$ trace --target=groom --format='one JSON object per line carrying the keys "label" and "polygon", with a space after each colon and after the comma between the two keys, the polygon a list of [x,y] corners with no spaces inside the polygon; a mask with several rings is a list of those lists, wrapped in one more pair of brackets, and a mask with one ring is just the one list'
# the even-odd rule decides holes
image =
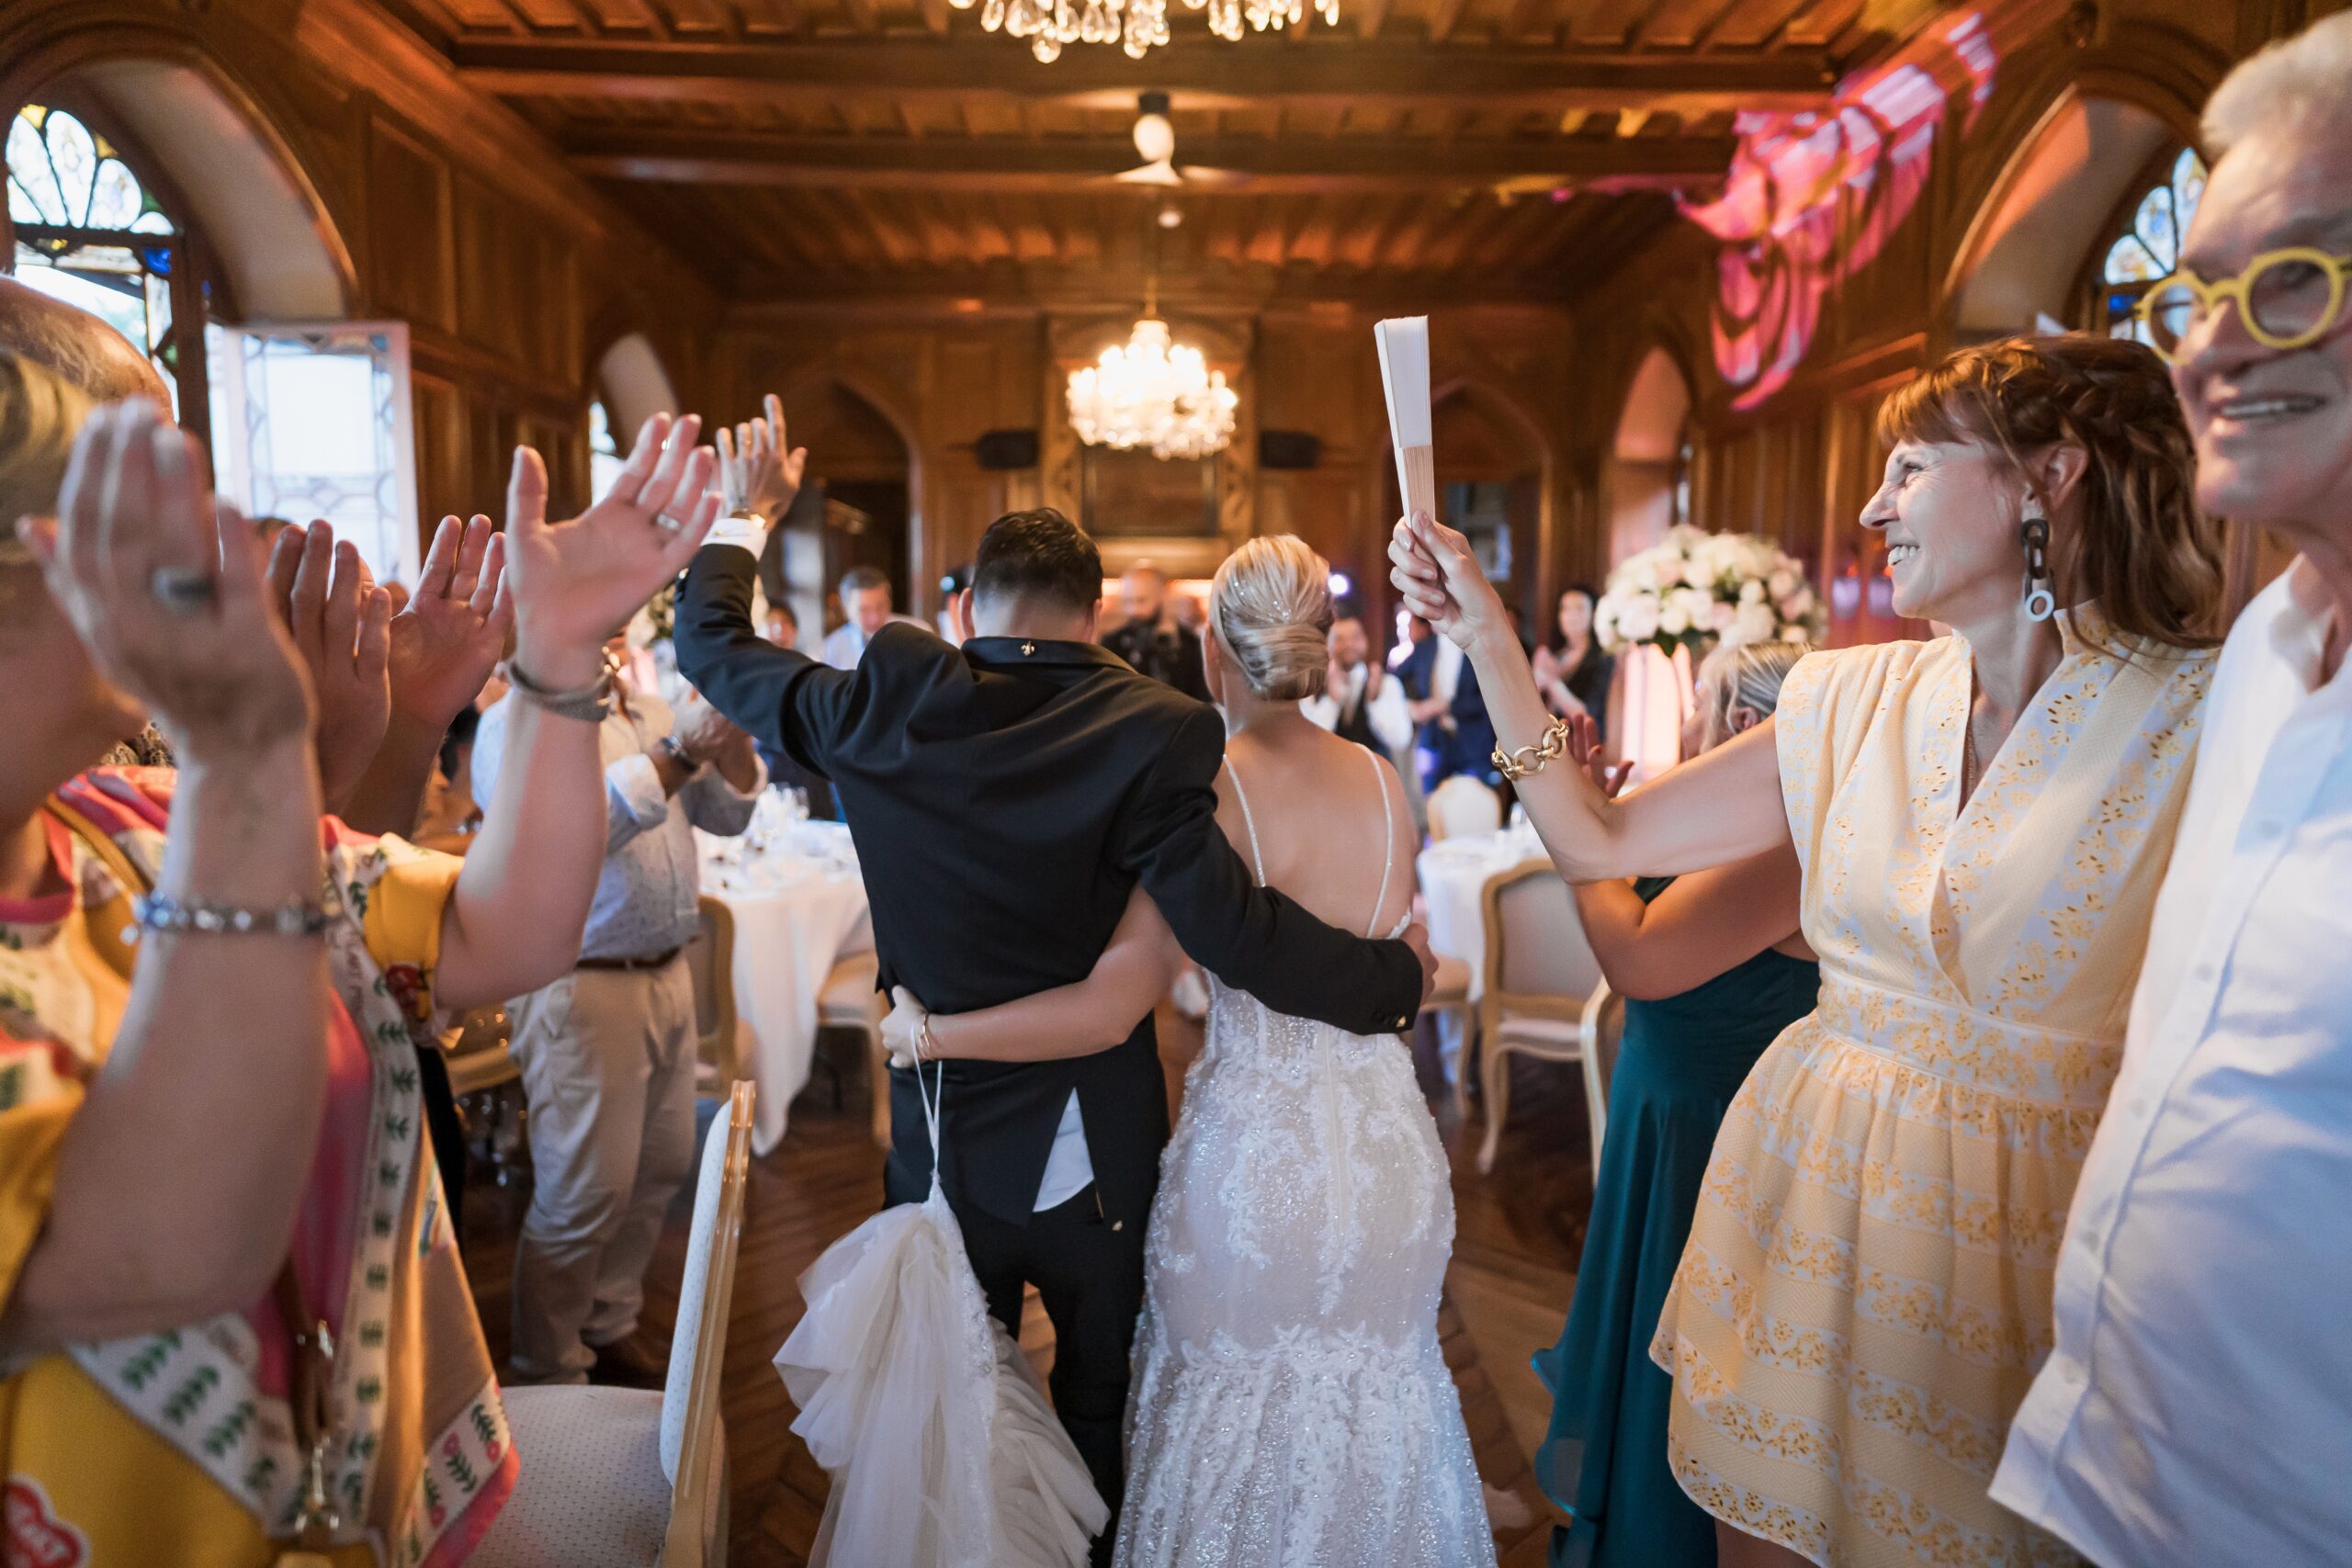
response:
{"label": "groom", "polygon": [[[678,598],[675,642],[682,674],[754,739],[831,777],[859,848],[884,987],[904,985],[939,1011],[968,1011],[1085,978],[1139,880],[1191,957],[1276,1010],[1371,1034],[1410,1025],[1430,967],[1424,948],[1358,938],[1325,926],[1281,894],[1259,888],[1214,821],[1225,733],[1217,712],[1139,674],[1094,642],[1103,569],[1092,540],[1056,511],[1041,509],[1000,517],[982,536],[969,604],[976,636],[958,649],[910,623],[885,626],[854,671],[837,671],[763,640],[750,625],[759,525],[698,552]],[[1150,1016],[1124,1043],[1090,1057],[1030,1065],[945,1063],[942,1179],[991,1313],[1017,1336],[1024,1285],[1035,1283],[1057,1336],[1051,1389],[1057,1412],[1116,1519],[1131,1342],[1141,1301],[1146,1224],[1169,1128],[1166,1090]],[[931,1155],[913,1074],[894,1070],[888,1201],[919,1201],[929,1189]]]}

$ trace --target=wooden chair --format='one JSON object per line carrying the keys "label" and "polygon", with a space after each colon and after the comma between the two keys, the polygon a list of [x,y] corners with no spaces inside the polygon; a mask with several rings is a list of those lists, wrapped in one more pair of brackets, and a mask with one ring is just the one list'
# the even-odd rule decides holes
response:
{"label": "wooden chair", "polygon": [[1603,978],[1587,1000],[1579,1029],[1584,1081],[1589,1116],[1591,1156],[1596,1183],[1599,1178],[1609,1094],[1623,1025],[1624,998],[1613,990]]}
{"label": "wooden chair", "polygon": [[1428,831],[1432,841],[1457,837],[1498,832],[1502,825],[1502,801],[1495,790],[1475,778],[1458,774],[1442,781],[1428,797]]}
{"label": "wooden chair", "polygon": [[728,1560],[728,1470],[720,1386],[747,1180],[754,1086],[746,1080],[732,1086],[726,1117],[712,1122],[702,1158],[666,1387],[662,1391],[582,1386],[530,1386],[506,1390],[505,1400],[521,1471],[514,1492],[470,1558],[473,1568],[704,1568]]}
{"label": "wooden chair", "polygon": [[1479,1005],[1479,1032],[1487,1129],[1477,1163],[1482,1175],[1491,1171],[1508,1109],[1510,1057],[1516,1054],[1565,1064],[1581,1055],[1581,1019],[1588,998],[1600,983],[1599,969],[1581,929],[1568,888],[1549,859],[1535,858],[1488,878],[1481,896],[1486,941],[1484,985]]}
{"label": "wooden chair", "polygon": [[684,950],[694,988],[698,1035],[697,1088],[705,1092],[723,1095],[732,1084],[750,1077],[741,1046],[732,976],[734,924],[731,911],[723,901],[707,895],[697,900],[698,930]]}
{"label": "wooden chair", "polygon": [[889,1001],[877,990],[878,959],[869,951],[842,956],[829,974],[819,997],[819,1026],[859,1032],[865,1039],[872,1094],[871,1132],[876,1145],[887,1150],[890,1145],[889,1084],[887,1055],[879,1027],[889,1011]]}

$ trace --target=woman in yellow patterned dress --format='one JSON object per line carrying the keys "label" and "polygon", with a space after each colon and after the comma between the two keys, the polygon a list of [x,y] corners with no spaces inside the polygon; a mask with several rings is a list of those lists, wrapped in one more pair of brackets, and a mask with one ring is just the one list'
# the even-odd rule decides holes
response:
{"label": "woman in yellow patterned dress", "polygon": [[[1822,959],[1820,1004],[1767,1051],[1729,1110],[1652,1354],[1675,1378],[1668,1458],[1683,1488],[1714,1517],[1724,1565],[2063,1564],[2071,1556],[1985,1495],[2012,1416],[2051,1343],[2052,1270],[2075,1180],[2115,1071],[2147,925],[2189,778],[2222,586],[2217,529],[2194,508],[2190,442],[2159,362],[2130,342],[2073,337],[2000,343],[1960,352],[1890,397],[1880,419],[1890,458],[1861,522],[1885,533],[1897,612],[1952,626],[1954,636],[1810,656],[1786,681],[1776,719],[1612,805],[1575,768],[1521,752],[1521,798],[1569,879],[1688,871],[1749,855],[1796,855],[1803,867],[1803,932]],[[1461,536],[1419,517],[1400,525],[1391,555],[1409,603],[1466,647],[1507,749],[1542,742],[1549,720]]]}
{"label": "woman in yellow patterned dress", "polygon": [[[241,1568],[311,1560],[335,1568],[453,1568],[474,1549],[515,1480],[517,1465],[419,1111],[416,1044],[437,1004],[462,1009],[544,984],[571,964],[603,857],[605,805],[594,721],[532,704],[477,848],[463,861],[357,834],[321,812],[316,716],[344,698],[306,680],[289,627],[274,620],[254,554],[216,517],[187,443],[142,401],[97,408],[50,372],[0,350],[0,1563]],[[537,458],[518,458],[506,536],[519,661],[550,684],[593,681],[606,629],[681,568],[716,510],[690,426],[673,460],[644,440],[612,494],[580,520],[550,527]],[[410,670],[479,681],[504,630],[487,598],[473,617],[445,614],[442,646],[415,648]],[[91,766],[153,713],[175,748],[179,771]],[[355,668],[361,612],[355,574],[322,610],[326,646]],[[296,1337],[316,1321],[335,1348],[320,1361]],[[370,679],[389,696],[382,643]],[[674,495],[684,526],[656,522]]]}

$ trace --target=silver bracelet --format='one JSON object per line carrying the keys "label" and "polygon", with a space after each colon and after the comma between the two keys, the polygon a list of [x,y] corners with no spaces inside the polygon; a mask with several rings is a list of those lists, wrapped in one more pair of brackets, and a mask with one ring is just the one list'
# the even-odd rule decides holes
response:
{"label": "silver bracelet", "polygon": [[183,902],[162,893],[149,893],[133,900],[138,927],[146,931],[181,933],[314,937],[323,934],[334,918],[328,908],[306,900],[269,908],[254,908],[208,902]]}
{"label": "silver bracelet", "polygon": [[515,660],[507,661],[508,681],[515,692],[559,716],[600,724],[610,713],[616,677],[609,668],[593,684],[561,691],[547,687],[529,678]]}

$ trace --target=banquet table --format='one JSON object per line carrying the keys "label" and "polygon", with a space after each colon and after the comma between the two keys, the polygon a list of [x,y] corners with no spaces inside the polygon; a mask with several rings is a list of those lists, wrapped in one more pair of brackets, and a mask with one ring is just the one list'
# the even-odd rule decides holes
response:
{"label": "banquet table", "polygon": [[827,976],[842,957],[873,948],[870,909],[849,829],[840,823],[780,820],[769,803],[783,798],[771,791],[750,831],[739,840],[700,835],[704,892],[724,903],[735,919],[732,978],[741,1030],[750,1036],[742,1057],[758,1089],[752,1142],[755,1152],[764,1156],[782,1142],[791,1102],[808,1079],[818,1028],[818,1003]]}
{"label": "banquet table", "polygon": [[[1488,879],[1531,858],[1545,858],[1547,852],[1532,829],[1521,822],[1492,833],[1461,836],[1434,841],[1419,853],[1417,864],[1431,950],[1464,962],[1469,972],[1468,999],[1475,1004],[1483,994],[1486,938],[1481,894]],[[1459,1017],[1450,1013],[1438,1019],[1440,1048],[1449,1080],[1460,1070],[1462,1028]]]}

